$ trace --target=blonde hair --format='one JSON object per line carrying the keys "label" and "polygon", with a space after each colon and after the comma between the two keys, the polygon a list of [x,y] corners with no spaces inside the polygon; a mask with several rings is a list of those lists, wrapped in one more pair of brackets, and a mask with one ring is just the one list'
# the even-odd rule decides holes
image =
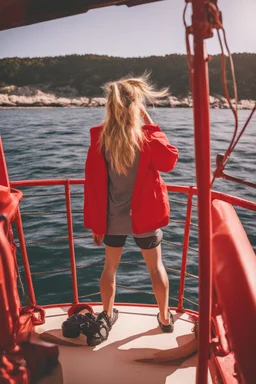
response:
{"label": "blonde hair", "polygon": [[144,75],[137,78],[123,78],[118,81],[106,83],[104,87],[107,99],[106,110],[106,117],[103,123],[103,129],[99,141],[100,149],[104,151],[108,156],[110,162],[111,168],[115,170],[118,174],[127,174],[127,169],[132,166],[136,156],[136,152],[141,150],[143,144],[146,139],[142,129],[142,119],[146,109],[146,104],[156,105],[160,99],[168,95],[168,89],[162,89],[157,91],[153,85],[149,83],[149,75]]}

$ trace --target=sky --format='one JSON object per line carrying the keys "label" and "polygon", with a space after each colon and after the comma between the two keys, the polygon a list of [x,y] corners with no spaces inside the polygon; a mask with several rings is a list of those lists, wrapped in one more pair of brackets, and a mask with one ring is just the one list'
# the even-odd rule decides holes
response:
{"label": "sky", "polygon": [[[156,55],[164,55],[174,53],[185,53],[184,30],[182,19],[182,14],[184,6],[184,0],[165,0],[161,2],[129,8],[125,6],[113,6],[89,11],[88,13],[33,25],[0,32],[0,58],[17,56],[21,57],[52,56],[72,54],[103,54],[111,56],[132,57]],[[218,4],[223,13],[223,21],[226,29],[228,41],[231,52],[256,52],[256,25],[255,21],[256,9],[256,0],[219,0]],[[207,40],[207,49],[210,54],[216,54],[220,52],[217,37]],[[191,11],[186,18],[189,24]]]}

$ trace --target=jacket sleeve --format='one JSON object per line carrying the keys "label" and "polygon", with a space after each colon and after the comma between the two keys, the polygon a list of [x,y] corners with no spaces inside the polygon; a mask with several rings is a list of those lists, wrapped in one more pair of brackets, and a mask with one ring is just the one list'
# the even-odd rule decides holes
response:
{"label": "jacket sleeve", "polygon": [[87,155],[85,161],[85,180],[88,175],[88,165],[90,161],[90,159],[91,145],[88,150]]}
{"label": "jacket sleeve", "polygon": [[165,134],[159,129],[159,130],[152,133],[151,136],[149,145],[150,147],[151,159],[153,167],[159,171],[164,172],[170,172],[175,166],[177,162],[178,158],[178,149],[174,146],[170,144]]}

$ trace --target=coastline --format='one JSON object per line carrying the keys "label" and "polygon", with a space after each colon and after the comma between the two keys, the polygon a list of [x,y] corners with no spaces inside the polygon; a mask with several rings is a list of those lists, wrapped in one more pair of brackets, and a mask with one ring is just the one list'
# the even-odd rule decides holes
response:
{"label": "coastline", "polygon": [[[22,87],[10,86],[0,88],[0,109],[39,108],[80,108],[103,107],[106,105],[106,99],[103,97],[88,97],[78,95],[77,90],[68,86],[53,90],[48,89],[42,86],[26,86]],[[191,96],[185,97],[178,97],[171,95],[165,99],[155,107],[162,108],[192,108],[193,104]],[[228,109],[230,108],[225,97],[218,95],[209,97],[210,108],[215,109]],[[254,100],[239,100],[238,105],[238,109],[250,110],[254,108],[255,102]],[[233,106],[235,107],[235,101],[231,100]]]}
{"label": "coastline", "polygon": [[[75,105],[35,105],[28,104],[10,105],[4,105],[0,104],[0,110],[11,110],[16,109],[14,110],[25,109],[30,110],[39,109],[52,109],[69,108],[73,109],[90,108],[104,108],[104,105],[83,105],[79,106]],[[249,100],[241,100],[242,104],[242,106],[239,101],[238,104],[238,110],[252,110],[254,107],[254,103],[256,102]],[[193,106],[193,104],[189,105],[185,105],[181,103],[183,105],[173,105],[175,106],[167,105],[163,105],[153,106],[156,108],[181,109],[185,108],[190,110]],[[222,106],[211,105],[211,102],[210,105],[210,109],[226,109],[224,110],[230,109],[229,105]]]}

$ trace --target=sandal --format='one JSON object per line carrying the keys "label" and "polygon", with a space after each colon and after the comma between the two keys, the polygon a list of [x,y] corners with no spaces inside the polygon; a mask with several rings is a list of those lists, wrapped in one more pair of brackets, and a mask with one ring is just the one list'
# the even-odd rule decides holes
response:
{"label": "sandal", "polygon": [[103,311],[98,315],[97,320],[103,321],[110,331],[117,320],[118,318],[118,314],[119,314],[118,310],[114,308],[113,311],[113,316],[111,317],[108,316],[106,311]]}
{"label": "sandal", "polygon": [[117,320],[118,318],[118,310],[114,309],[113,310],[113,315],[111,318],[108,316],[106,311],[102,311],[98,316],[97,319],[91,327],[87,333],[87,344],[90,346],[94,346],[99,345],[99,344],[107,339],[110,331]]}
{"label": "sandal", "polygon": [[83,330],[84,335],[96,320],[96,316],[93,313],[89,312],[90,313],[82,314],[78,313],[71,316],[65,321],[63,322],[62,327],[62,333],[64,337],[69,338],[77,338]]}
{"label": "sandal", "polygon": [[168,312],[170,316],[170,324],[166,325],[162,324],[159,318],[160,313],[157,314],[157,319],[160,327],[164,333],[169,333],[173,332],[174,328],[174,321],[173,316],[169,309],[168,308]]}

